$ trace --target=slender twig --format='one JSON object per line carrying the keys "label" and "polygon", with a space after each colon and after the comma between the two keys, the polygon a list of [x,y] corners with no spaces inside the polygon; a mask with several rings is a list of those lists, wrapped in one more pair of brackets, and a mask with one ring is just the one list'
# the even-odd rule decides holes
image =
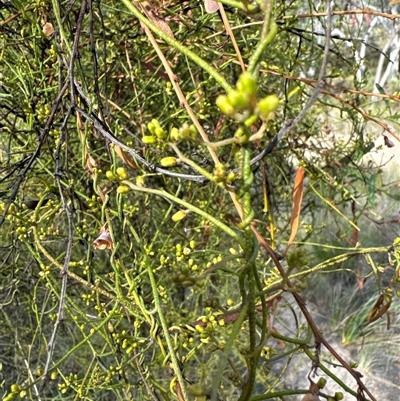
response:
{"label": "slender twig", "polygon": [[152,164],[145,159],[136,151],[117,139],[108,129],[104,124],[93,112],[89,114],[82,109],[76,105],[76,110],[89,122],[104,136],[111,142],[120,147],[130,154],[132,156],[140,163],[147,167],[150,171],[159,173],[173,177],[194,181],[200,182],[204,182],[207,180],[204,176],[184,174],[178,173],[161,168]]}
{"label": "slender twig", "polygon": [[218,219],[207,213],[203,210],[194,206],[184,200],[180,199],[173,195],[163,190],[158,190],[146,187],[142,187],[135,185],[129,181],[121,181],[121,184],[126,185],[134,191],[152,194],[160,196],[168,199],[174,202],[199,215],[208,220],[227,234],[235,240],[243,247],[244,247],[243,241],[241,237],[238,232],[232,229]]}
{"label": "slender twig", "polygon": [[229,36],[231,39],[232,44],[234,48],[239,62],[243,73],[244,71],[245,73],[246,68],[239,48],[233,32],[228,19],[224,8],[222,4],[219,5],[219,10],[221,17],[223,21],[226,32]]}
{"label": "slender twig", "polygon": [[396,14],[390,14],[382,12],[376,11],[370,8],[364,8],[366,9],[352,10],[344,10],[328,12],[313,13],[293,15],[288,16],[284,16],[281,18],[282,20],[291,19],[311,18],[320,17],[326,17],[330,15],[332,16],[355,15],[371,15],[386,18],[393,20],[400,18],[400,15]]}
{"label": "slender twig", "polygon": [[[73,236],[73,228],[71,210],[70,210],[64,195],[60,179],[61,175],[61,168],[60,155],[65,138],[65,130],[63,129],[57,146],[55,158],[56,160],[56,167],[55,176],[63,206],[65,212],[67,217],[68,235],[68,241],[66,249],[66,254],[63,267],[61,271],[62,281],[59,304],[57,316],[51,336],[48,345],[48,352],[44,370],[43,377],[47,377],[55,347],[55,342],[59,325],[64,320],[64,310],[66,297],[68,274],[68,270],[72,254]],[[71,87],[71,103],[74,103],[73,79],[74,81],[74,62],[78,52],[78,47],[83,19],[85,15],[86,5],[86,0],[82,0],[80,11],[76,25],[76,30],[68,73]],[[65,117],[63,126],[65,127],[71,112],[68,112]]]}

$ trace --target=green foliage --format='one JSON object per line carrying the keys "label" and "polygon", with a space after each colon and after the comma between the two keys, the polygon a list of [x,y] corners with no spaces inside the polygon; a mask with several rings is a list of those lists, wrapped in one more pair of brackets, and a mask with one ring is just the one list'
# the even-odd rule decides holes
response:
{"label": "green foliage", "polygon": [[[367,212],[375,207],[381,193],[398,206],[398,190],[384,183],[379,165],[365,168],[365,158],[376,145],[368,121],[392,132],[372,111],[363,111],[368,86],[355,81],[355,65],[338,51],[351,52],[335,42],[335,51],[323,50],[311,28],[313,23],[325,24],[325,19],[311,14],[302,22],[291,15],[318,12],[302,3],[222,1],[219,13],[207,14],[201,2],[59,1],[18,1],[2,2],[0,29],[0,95],[1,293],[3,399],[190,400],[252,400],[307,393],[310,383],[296,383],[288,390],[278,381],[290,364],[278,372],[270,369],[273,363],[301,351],[310,357],[310,371],[322,367],[320,345],[325,342],[302,300],[307,288],[318,289],[319,272],[376,280],[373,296],[384,295],[373,316],[383,315],[399,294],[399,239],[367,246],[358,226]],[[304,167],[307,179],[296,247],[280,258],[291,232],[293,175],[299,165]],[[391,256],[391,277],[387,283],[380,283],[381,264],[372,261],[379,254]],[[372,397],[358,379],[343,387],[348,394]],[[303,77],[329,60],[330,64],[320,80]],[[369,264],[361,273],[345,263],[363,256]],[[338,94],[337,76],[352,83],[355,89]],[[346,342],[354,342],[360,333],[349,328],[344,334]],[[321,254],[321,247],[337,242],[335,254]],[[288,328],[279,320],[288,310],[294,313]],[[296,125],[292,122],[304,110],[310,112]],[[313,105],[306,101],[324,87]],[[397,104],[385,103],[396,116]],[[366,308],[356,327],[366,322]],[[335,137],[334,132],[346,128],[348,133]],[[337,325],[354,312],[336,318]],[[331,352],[353,374],[353,369]],[[319,346],[309,352],[315,340]]]}

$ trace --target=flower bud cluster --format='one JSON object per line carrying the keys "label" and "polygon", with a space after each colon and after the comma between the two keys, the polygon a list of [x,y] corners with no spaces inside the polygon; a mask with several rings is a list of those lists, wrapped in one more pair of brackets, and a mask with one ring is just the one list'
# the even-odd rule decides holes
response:
{"label": "flower bud cluster", "polygon": [[246,72],[241,74],[237,82],[236,87],[225,95],[218,96],[216,103],[222,113],[233,118],[239,122],[243,122],[248,127],[252,126],[256,121],[259,118],[266,120],[270,119],[277,108],[279,104],[279,98],[276,94],[271,94],[257,101],[256,94],[258,87],[255,77],[251,74]]}

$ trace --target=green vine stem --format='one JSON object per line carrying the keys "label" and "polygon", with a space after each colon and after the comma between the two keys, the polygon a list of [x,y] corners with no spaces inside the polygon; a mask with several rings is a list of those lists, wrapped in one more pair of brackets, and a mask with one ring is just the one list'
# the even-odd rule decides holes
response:
{"label": "green vine stem", "polygon": [[243,240],[239,234],[234,230],[229,227],[216,218],[205,212],[201,209],[196,207],[189,203],[163,190],[158,190],[150,188],[138,186],[129,181],[122,181],[121,184],[125,185],[134,191],[152,194],[160,196],[168,199],[203,217],[210,221],[212,223],[219,228],[238,242],[243,249],[245,246]]}
{"label": "green vine stem", "polygon": [[130,0],[121,0],[124,4],[129,10],[139,21],[145,25],[157,35],[170,45],[196,63],[200,67],[210,74],[210,75],[224,90],[228,92],[232,90],[232,88],[224,78],[208,63],[186,47],[176,40],[172,38],[160,29],[158,28],[141,13]]}
{"label": "green vine stem", "polygon": [[277,33],[277,25],[275,21],[271,21],[269,25],[270,25],[268,34],[259,43],[255,51],[250,59],[248,68],[248,72],[255,75],[260,64],[260,60],[262,55],[267,47],[273,40]]}
{"label": "green vine stem", "polygon": [[149,277],[153,295],[154,302],[165,338],[169,352],[173,369],[179,383],[183,398],[185,401],[189,400],[184,379],[180,367],[180,363],[177,358],[169,331],[169,329],[162,308],[159,295],[156,281],[152,266],[149,262],[146,253],[146,267]]}

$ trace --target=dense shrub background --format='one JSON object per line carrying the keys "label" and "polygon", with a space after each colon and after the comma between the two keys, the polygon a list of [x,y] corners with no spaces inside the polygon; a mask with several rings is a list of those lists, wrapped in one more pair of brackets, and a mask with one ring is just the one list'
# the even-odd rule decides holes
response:
{"label": "dense shrub background", "polygon": [[[306,353],[309,373],[325,371],[350,399],[373,399],[354,377],[342,384],[330,363],[342,364],[321,346],[321,336],[308,319],[316,319],[318,327],[331,327],[344,345],[398,339],[399,247],[399,167],[397,122],[399,114],[398,79],[392,64],[398,63],[396,5],[333,3],[331,11],[324,3],[271,1],[223,1],[218,12],[209,14],[201,1],[41,1],[0,1],[0,131],[1,291],[0,362],[3,399],[129,399],[152,400],[224,399],[229,400],[296,399],[315,389],[304,375],[288,385],[283,378],[299,368],[289,362],[296,353]],[[252,71],[258,87],[251,109],[256,118],[247,128],[240,119],[247,109],[233,116],[222,113],[215,100],[237,86],[243,71]],[[292,196],[296,174],[304,167],[305,177],[300,216],[295,214]],[[275,112],[264,117],[254,105],[270,94],[281,100]],[[247,224],[240,226],[240,210],[254,210],[253,225],[270,248],[269,252]],[[306,114],[288,133],[279,135],[305,108]],[[276,23],[277,35],[262,49]],[[264,149],[270,149],[263,159],[249,165]],[[296,240],[284,255],[292,231]],[[311,313],[299,306],[306,299]],[[320,398],[334,395],[322,389]],[[241,129],[246,140],[238,144]],[[381,317],[372,323],[372,312]],[[298,231],[292,218],[299,218]]]}

